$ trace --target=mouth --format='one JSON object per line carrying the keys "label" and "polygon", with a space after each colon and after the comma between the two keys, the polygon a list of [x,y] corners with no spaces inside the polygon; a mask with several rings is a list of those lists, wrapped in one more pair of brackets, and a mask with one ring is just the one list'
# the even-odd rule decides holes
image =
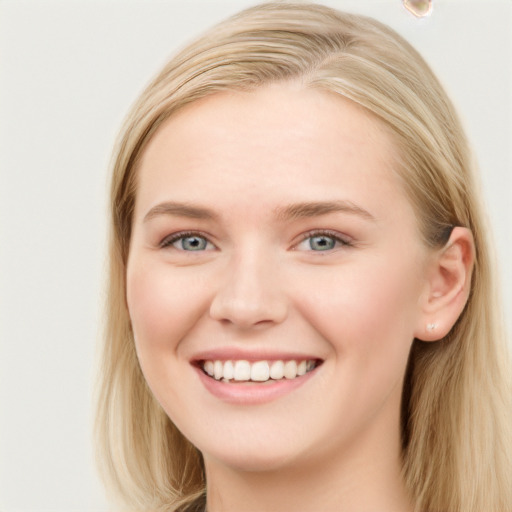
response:
{"label": "mouth", "polygon": [[252,362],[244,359],[238,360],[205,360],[197,361],[196,365],[205,375],[217,381],[229,384],[233,384],[254,383],[261,384],[296,380],[311,372],[316,368],[321,365],[322,361],[318,359],[296,360],[298,359],[282,360],[261,360]]}

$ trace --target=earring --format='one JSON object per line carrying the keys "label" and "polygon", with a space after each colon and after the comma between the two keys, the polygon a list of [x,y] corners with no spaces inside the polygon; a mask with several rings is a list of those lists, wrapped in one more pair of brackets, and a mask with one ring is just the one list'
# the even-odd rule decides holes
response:
{"label": "earring", "polygon": [[417,17],[423,17],[428,15],[431,13],[433,0],[403,0],[403,4],[406,9],[410,12]]}
{"label": "earring", "polygon": [[435,330],[437,326],[437,324],[435,323],[428,323],[426,327],[427,331],[431,332]]}

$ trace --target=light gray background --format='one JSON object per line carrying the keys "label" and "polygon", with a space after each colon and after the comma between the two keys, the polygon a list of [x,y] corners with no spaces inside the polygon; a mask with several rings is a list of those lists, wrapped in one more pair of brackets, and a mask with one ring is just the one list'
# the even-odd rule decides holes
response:
{"label": "light gray background", "polygon": [[[105,261],[107,169],[114,138],[125,113],[140,90],[174,50],[209,25],[254,2],[245,0],[89,1],[2,0],[0,8],[0,512],[86,512],[107,510],[103,494],[93,469],[90,436],[92,419],[91,396],[96,344],[99,337]],[[444,83],[461,113],[478,157],[502,266],[507,318],[512,312],[512,274],[509,262],[512,256],[512,3],[508,0],[435,0],[431,18],[417,20],[404,10],[400,0],[331,0],[326,4],[375,16],[401,32],[424,54]]]}

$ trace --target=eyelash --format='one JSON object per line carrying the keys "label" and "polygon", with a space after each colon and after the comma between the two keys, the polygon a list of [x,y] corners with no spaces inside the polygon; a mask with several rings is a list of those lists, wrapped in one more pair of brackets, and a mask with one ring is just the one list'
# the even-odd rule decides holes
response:
{"label": "eyelash", "polygon": [[[353,243],[345,238],[341,237],[339,233],[328,230],[314,230],[303,234],[300,241],[294,246],[294,250],[302,243],[311,238],[320,237],[324,236],[332,239],[337,243],[345,247],[349,247],[353,246]],[[193,231],[188,231],[184,232],[179,232],[168,236],[160,242],[159,247],[163,249],[171,246],[176,242],[182,239],[197,237],[206,240],[206,242],[211,244],[207,236],[199,232]],[[335,248],[322,251],[317,251],[311,250],[311,252],[327,252]],[[182,249],[185,252],[195,252],[193,251],[186,251]],[[202,252],[201,250],[196,252]]]}
{"label": "eyelash", "polygon": [[[197,237],[205,240],[211,244],[207,236],[199,232],[193,231],[187,231],[185,232],[181,232],[175,233],[166,237],[160,242],[159,247],[163,249],[172,246],[176,242],[182,239]],[[184,251],[187,252],[194,252],[192,251]]]}
{"label": "eyelash", "polygon": [[[352,241],[348,240],[347,237],[343,237],[338,233],[334,231],[326,230],[315,230],[307,232],[303,235],[300,242],[294,247],[296,247],[305,241],[309,239],[322,236],[333,239],[337,243],[344,247],[349,247],[353,246]],[[313,252],[327,252],[335,248],[322,251],[310,251]]]}

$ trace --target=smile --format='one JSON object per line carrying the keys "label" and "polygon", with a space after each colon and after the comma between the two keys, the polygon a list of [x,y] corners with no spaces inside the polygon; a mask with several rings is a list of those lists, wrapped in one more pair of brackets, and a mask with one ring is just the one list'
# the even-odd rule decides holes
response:
{"label": "smile", "polygon": [[319,363],[317,359],[310,359],[308,360],[279,360],[271,361],[263,360],[252,362],[245,360],[229,360],[225,361],[217,360],[206,360],[201,362],[200,366],[206,374],[216,380],[228,383],[256,382],[261,383],[271,381],[292,380],[302,376],[316,368]]}

